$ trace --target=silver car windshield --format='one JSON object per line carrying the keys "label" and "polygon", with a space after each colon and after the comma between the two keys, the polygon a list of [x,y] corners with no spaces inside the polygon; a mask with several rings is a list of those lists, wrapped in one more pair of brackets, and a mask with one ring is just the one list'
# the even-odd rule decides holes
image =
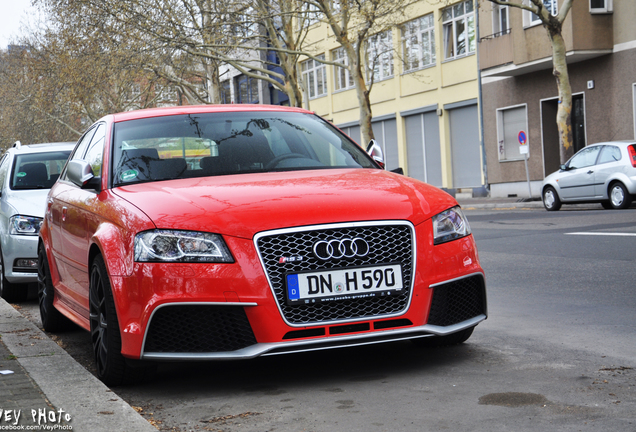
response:
{"label": "silver car windshield", "polygon": [[15,190],[20,189],[47,189],[51,188],[59,176],[69,156],[71,151],[63,151],[20,154],[16,155],[11,176],[10,188]]}
{"label": "silver car windshield", "polygon": [[113,186],[119,186],[132,183],[172,179],[260,172],[339,168],[378,168],[366,153],[346,136],[327,122],[314,115],[303,113],[276,112],[272,113],[252,112],[229,112],[180,115],[126,121],[115,124],[113,154]]}

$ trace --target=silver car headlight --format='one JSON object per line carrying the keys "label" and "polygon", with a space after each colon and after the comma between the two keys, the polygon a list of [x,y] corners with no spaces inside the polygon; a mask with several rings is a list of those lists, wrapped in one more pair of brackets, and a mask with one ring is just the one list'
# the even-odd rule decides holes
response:
{"label": "silver car headlight", "polygon": [[43,221],[43,218],[19,215],[15,215],[10,218],[9,225],[10,226],[9,231],[11,235],[16,235],[37,236]]}
{"label": "silver car headlight", "polygon": [[234,260],[221,236],[216,234],[201,232],[169,230],[153,230],[137,234],[135,238],[135,246],[134,259],[138,262],[193,262],[216,263],[232,263]]}
{"label": "silver car headlight", "polygon": [[471,234],[471,230],[468,222],[460,207],[456,206],[436,215],[432,219],[433,223],[434,241],[435,245],[461,238]]}

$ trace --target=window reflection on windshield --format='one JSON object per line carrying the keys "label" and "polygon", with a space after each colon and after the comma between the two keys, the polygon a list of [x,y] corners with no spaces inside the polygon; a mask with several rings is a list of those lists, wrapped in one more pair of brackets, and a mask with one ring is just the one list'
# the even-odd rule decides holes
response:
{"label": "window reflection on windshield", "polygon": [[377,168],[366,153],[330,124],[313,115],[301,113],[253,113],[210,113],[160,117],[122,122],[115,125],[113,164],[113,184],[118,185],[146,181],[270,171],[336,168]]}

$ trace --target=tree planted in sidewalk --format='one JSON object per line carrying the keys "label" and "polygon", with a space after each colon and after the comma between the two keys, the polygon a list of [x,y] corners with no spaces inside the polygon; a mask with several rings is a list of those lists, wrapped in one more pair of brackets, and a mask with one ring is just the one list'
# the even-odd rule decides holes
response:
{"label": "tree planted in sidewalk", "polygon": [[493,3],[503,6],[513,7],[528,11],[537,16],[545,29],[550,40],[552,49],[553,71],[557,84],[559,99],[556,121],[559,133],[560,151],[560,163],[564,163],[574,154],[571,116],[572,106],[572,93],[567,65],[565,41],[562,34],[563,24],[572,6],[573,0],[562,0],[557,15],[553,15],[547,8],[544,0],[487,0]]}

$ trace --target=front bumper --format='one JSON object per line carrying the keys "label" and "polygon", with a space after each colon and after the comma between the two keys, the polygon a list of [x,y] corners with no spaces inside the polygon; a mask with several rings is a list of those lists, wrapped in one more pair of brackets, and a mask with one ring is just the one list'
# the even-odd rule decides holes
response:
{"label": "front bumper", "polygon": [[350,323],[329,324],[298,329],[293,327],[277,342],[257,342],[250,322],[247,318],[246,309],[258,309],[258,304],[242,303],[180,303],[164,304],[154,310],[144,338],[141,358],[148,360],[225,360],[244,359],[262,356],[347,347],[427,337],[442,336],[454,333],[476,325],[487,317],[487,303],[484,277],[480,272],[431,286],[427,291],[432,291],[427,324],[414,324],[417,317],[422,316],[422,310],[411,310],[399,317],[391,319],[374,319]]}
{"label": "front bumper", "polygon": [[[4,270],[6,279],[12,283],[28,283],[37,282],[37,250],[38,236],[7,235],[6,243],[2,249],[3,257],[5,268]],[[19,267],[15,265],[17,259],[23,259],[34,260],[36,265],[31,268]]]}
{"label": "front bumper", "polygon": [[474,326],[487,318],[486,314],[482,314],[463,322],[448,326],[425,325],[400,329],[344,336],[331,337],[327,339],[318,339],[269,343],[258,343],[232,352],[200,353],[171,353],[149,352],[142,354],[141,359],[159,361],[208,360],[230,360],[249,359],[261,356],[266,356],[342,348],[413,339],[448,335]]}

